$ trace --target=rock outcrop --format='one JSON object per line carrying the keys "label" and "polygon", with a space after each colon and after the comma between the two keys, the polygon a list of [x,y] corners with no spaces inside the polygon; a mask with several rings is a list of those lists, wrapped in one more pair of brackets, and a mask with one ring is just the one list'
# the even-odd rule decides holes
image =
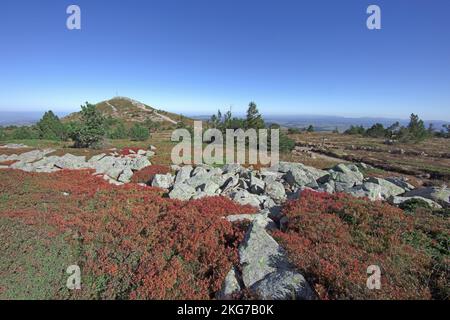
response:
{"label": "rock outcrop", "polygon": [[19,154],[15,154],[7,156],[0,154],[0,162],[7,161],[16,161],[7,167],[30,172],[39,172],[50,173],[65,169],[70,170],[93,169],[95,175],[102,175],[105,180],[118,185],[130,182],[134,172],[142,169],[152,164],[147,158],[148,152],[145,150],[132,154],[123,156],[113,152],[108,155],[104,153],[94,156],[87,160],[85,156],[78,156],[68,153],[62,156],[52,156],[51,153],[56,151],[53,149],[46,149],[42,150],[34,150]]}

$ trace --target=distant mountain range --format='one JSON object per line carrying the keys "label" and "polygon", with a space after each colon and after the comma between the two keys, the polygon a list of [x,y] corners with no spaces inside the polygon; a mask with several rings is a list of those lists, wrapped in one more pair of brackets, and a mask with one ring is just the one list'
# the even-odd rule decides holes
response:
{"label": "distant mountain range", "polygon": [[[354,117],[330,116],[315,115],[265,115],[264,120],[268,123],[277,123],[284,127],[297,128],[305,128],[312,124],[316,131],[331,131],[337,129],[342,132],[347,129],[352,125],[361,125],[366,128],[370,127],[376,123],[381,123],[386,127],[398,121],[402,125],[407,125],[410,120],[406,119],[369,117],[362,117],[358,118]],[[98,103],[97,106],[105,115],[109,115],[115,118],[119,118],[127,122],[141,122],[148,118],[154,121],[173,124],[180,120],[180,116],[176,114],[160,110],[155,109],[150,106],[129,98],[123,97],[117,97]],[[42,116],[44,112],[26,112],[0,111],[0,126],[17,125],[31,125],[37,122]],[[450,121],[436,120],[425,120],[424,122],[427,127],[432,122],[435,129],[440,130],[443,124],[450,124]],[[58,113],[58,116],[67,120],[75,120],[79,115],[79,113],[74,113],[67,115],[67,113]],[[204,120],[208,120],[211,115],[199,115],[195,116],[191,115],[190,119],[185,119],[191,122],[191,119]],[[242,117],[245,115],[237,115]]]}
{"label": "distant mountain range", "polygon": [[[352,125],[358,126],[361,125],[367,129],[376,123],[380,123],[387,127],[398,121],[402,125],[406,125],[409,123],[409,119],[386,118],[370,117],[362,117],[358,118],[354,117],[330,116],[316,115],[268,115],[270,116],[264,116],[265,123],[276,123],[284,127],[293,128],[305,128],[312,124],[316,131],[331,131],[337,129],[341,132],[347,130]],[[426,128],[432,122],[435,129],[440,130],[443,124],[450,124],[450,122],[441,120],[424,120]],[[206,120],[210,118],[210,116],[191,116],[193,119]]]}
{"label": "distant mountain range", "polygon": [[[21,126],[26,126],[31,125],[37,122],[42,116],[44,112],[39,111],[33,112],[22,112],[4,111],[0,111],[0,126],[8,126],[12,125]],[[64,117],[67,113],[58,113],[57,115],[60,117]]]}

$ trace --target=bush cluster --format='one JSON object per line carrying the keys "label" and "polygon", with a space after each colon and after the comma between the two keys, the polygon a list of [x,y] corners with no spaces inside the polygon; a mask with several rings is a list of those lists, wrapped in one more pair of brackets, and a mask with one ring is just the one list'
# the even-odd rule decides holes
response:
{"label": "bush cluster", "polygon": [[[291,260],[304,274],[322,298],[335,299],[423,299],[448,297],[448,267],[449,222],[440,217],[423,213],[417,216],[406,213],[400,209],[381,202],[372,202],[367,199],[360,199],[344,194],[336,194],[332,195],[310,191],[304,191],[300,199],[287,203],[282,212],[289,220],[285,231],[275,231],[274,235],[286,249]],[[368,276],[367,269],[371,264],[381,267],[381,290],[369,290],[366,285]]]}
{"label": "bush cluster", "polygon": [[67,243],[78,249],[79,259],[73,262],[81,267],[83,278],[82,290],[71,292],[75,298],[128,299],[209,299],[214,297],[231,267],[238,262],[237,248],[244,235],[244,230],[222,218],[225,214],[254,213],[254,208],[241,206],[223,197],[206,198],[199,201],[185,202],[163,198],[159,189],[131,184],[118,187],[110,185],[100,178],[92,176],[90,171],[62,171],[51,174],[40,174],[11,170],[0,170],[0,217],[18,220],[36,228],[58,235],[64,235]]}
{"label": "bush cluster", "polygon": [[[268,145],[270,148],[271,142],[271,129],[279,129],[279,151],[284,152],[290,152],[295,146],[295,141],[291,139],[281,130],[279,125],[275,124],[268,126],[265,124],[263,117],[259,112],[257,106],[254,102],[250,102],[247,111],[245,119],[235,117],[234,118],[230,110],[223,115],[219,109],[216,115],[212,115],[208,123],[209,127],[218,129],[225,134],[226,130],[233,129],[231,130],[244,129],[252,129],[259,130],[268,127]],[[308,129],[311,133],[314,129],[311,125]]]}
{"label": "bush cluster", "polygon": [[59,141],[66,141],[70,138],[74,143],[75,147],[100,147],[102,142],[105,138],[116,139],[130,139],[134,141],[146,141],[150,136],[150,130],[155,130],[161,127],[160,123],[154,122],[148,119],[142,124],[136,123],[130,128],[126,128],[124,122],[119,119],[115,119],[111,117],[105,117],[101,112],[97,110],[95,105],[87,103],[81,107],[80,119],[75,121],[64,123],[51,111],[46,112],[38,123],[32,126],[18,126],[0,127],[0,140],[5,140],[14,139],[18,140],[33,139],[41,139]]}
{"label": "bush cluster", "polygon": [[[435,131],[432,125],[427,129],[425,126],[423,121],[416,114],[411,114],[409,124],[406,126],[400,126],[400,122],[396,122],[387,128],[384,127],[383,124],[377,123],[366,130],[363,126],[352,126],[343,133],[353,135],[358,134],[374,138],[385,138],[398,140],[398,141],[407,143],[412,142],[419,142],[435,135],[438,136],[446,136],[444,130],[440,132]],[[448,129],[444,124],[444,129]]]}

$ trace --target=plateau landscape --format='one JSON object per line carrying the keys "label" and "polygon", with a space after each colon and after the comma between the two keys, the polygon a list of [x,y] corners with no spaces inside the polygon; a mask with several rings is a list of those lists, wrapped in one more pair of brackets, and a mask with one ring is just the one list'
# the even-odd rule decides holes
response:
{"label": "plateau landscape", "polygon": [[110,311],[121,301],[153,310],[185,319],[219,316],[265,316],[282,319],[285,312],[302,312],[308,306],[319,312],[328,300],[350,301],[359,300],[450,300],[450,54],[449,1],[376,1],[370,4],[356,0],[340,1],[205,1],[62,1],[50,0],[27,2],[18,0],[2,3],[6,14],[0,20],[0,284],[0,300],[69,300],[68,310],[75,310],[75,300],[113,301]]}

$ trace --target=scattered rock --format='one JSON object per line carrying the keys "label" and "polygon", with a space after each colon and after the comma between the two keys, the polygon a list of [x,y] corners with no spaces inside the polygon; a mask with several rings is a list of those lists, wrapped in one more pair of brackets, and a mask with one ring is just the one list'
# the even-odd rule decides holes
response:
{"label": "scattered rock", "polygon": [[304,277],[298,272],[291,270],[281,270],[270,274],[258,282],[254,284],[252,288],[261,299],[266,300],[315,300],[317,297]]}
{"label": "scattered rock", "polygon": [[276,202],[280,203],[284,201],[286,198],[286,192],[284,187],[282,183],[275,181],[271,179],[268,179],[265,186],[265,193]]}
{"label": "scattered rock", "polygon": [[238,279],[238,274],[235,267],[233,267],[229,272],[225,278],[220,291],[216,294],[216,299],[222,300],[228,298],[234,293],[238,292],[242,289]]}
{"label": "scattered rock", "polygon": [[23,144],[17,144],[12,143],[8,144],[0,146],[0,148],[13,149],[17,149],[30,148],[27,145]]}
{"label": "scattered rock", "polygon": [[66,154],[58,159],[54,164],[57,168],[64,169],[69,169],[73,170],[86,168],[90,168],[90,166],[86,161],[86,157],[84,156],[76,156],[69,153],[70,154]]}
{"label": "scattered rock", "polygon": [[356,197],[367,197],[371,200],[373,201],[382,199],[382,188],[380,185],[370,182],[366,182],[362,185],[359,185],[352,188],[346,192]]}
{"label": "scattered rock", "polygon": [[250,191],[255,194],[262,194],[264,191],[265,184],[264,181],[256,177],[255,174],[252,173],[250,176],[250,184],[249,182],[250,187]]}
{"label": "scattered rock", "polygon": [[244,239],[239,248],[240,263],[242,267],[242,278],[244,283],[247,288],[251,288],[254,284],[263,279],[268,275],[280,269],[288,269],[289,267],[283,251],[276,241],[269,235],[263,227],[256,223],[252,223]]}
{"label": "scattered rock", "polygon": [[129,168],[125,168],[121,174],[120,175],[118,179],[119,182],[125,183],[129,183],[133,175],[133,171]]}
{"label": "scattered rock", "polygon": [[387,177],[386,180],[405,190],[406,191],[410,191],[415,189],[415,187],[406,181],[408,180],[402,177]]}
{"label": "scattered rock", "polygon": [[183,183],[184,182],[189,179],[193,170],[192,166],[188,165],[181,167],[178,171],[175,180],[175,184]]}
{"label": "scattered rock", "polygon": [[295,186],[299,187],[303,186],[318,187],[316,180],[313,175],[308,172],[298,168],[293,168],[288,171],[284,177],[284,178],[291,186]]}
{"label": "scattered rock", "polygon": [[403,197],[399,196],[393,196],[388,199],[389,202],[394,205],[399,205],[409,200],[416,199],[422,200],[426,202],[431,208],[436,209],[440,209],[443,207],[434,201],[420,196]]}
{"label": "scattered rock", "polygon": [[152,186],[154,187],[158,187],[164,189],[168,189],[172,186],[174,179],[174,177],[169,173],[164,175],[162,174],[156,174],[153,179],[152,182]]}
{"label": "scattered rock", "polygon": [[449,208],[450,208],[450,190],[446,187],[425,187],[427,188],[422,188],[413,190],[408,192],[403,195],[405,197],[409,197],[418,196],[432,200],[437,203],[444,207]]}
{"label": "scattered rock", "polygon": [[232,199],[236,202],[242,205],[250,205],[254,207],[260,208],[261,201],[257,195],[252,194],[245,190],[239,190],[233,194],[232,195]]}
{"label": "scattered rock", "polygon": [[396,196],[405,193],[405,190],[402,188],[384,179],[372,177],[366,181],[371,182],[377,184],[381,187],[381,194],[385,200],[392,196]]}
{"label": "scattered rock", "polygon": [[319,179],[324,183],[330,182],[332,179],[335,183],[335,190],[338,192],[342,192],[353,187],[353,186],[362,184],[364,178],[363,174],[359,171],[358,167],[354,165],[338,164],[334,168],[330,170],[328,175]]}
{"label": "scattered rock", "polygon": [[192,198],[196,193],[196,189],[191,186],[187,184],[183,183],[175,184],[172,190],[169,194],[170,199],[188,200]]}
{"label": "scattered rock", "polygon": [[314,299],[315,295],[309,285],[301,274],[294,270],[288,261],[284,251],[277,243],[267,232],[264,226],[262,226],[256,221],[254,221],[247,232],[243,242],[239,248],[240,263],[242,268],[242,280],[245,286],[254,291],[257,295],[263,299],[287,299],[291,298],[300,299]]}

